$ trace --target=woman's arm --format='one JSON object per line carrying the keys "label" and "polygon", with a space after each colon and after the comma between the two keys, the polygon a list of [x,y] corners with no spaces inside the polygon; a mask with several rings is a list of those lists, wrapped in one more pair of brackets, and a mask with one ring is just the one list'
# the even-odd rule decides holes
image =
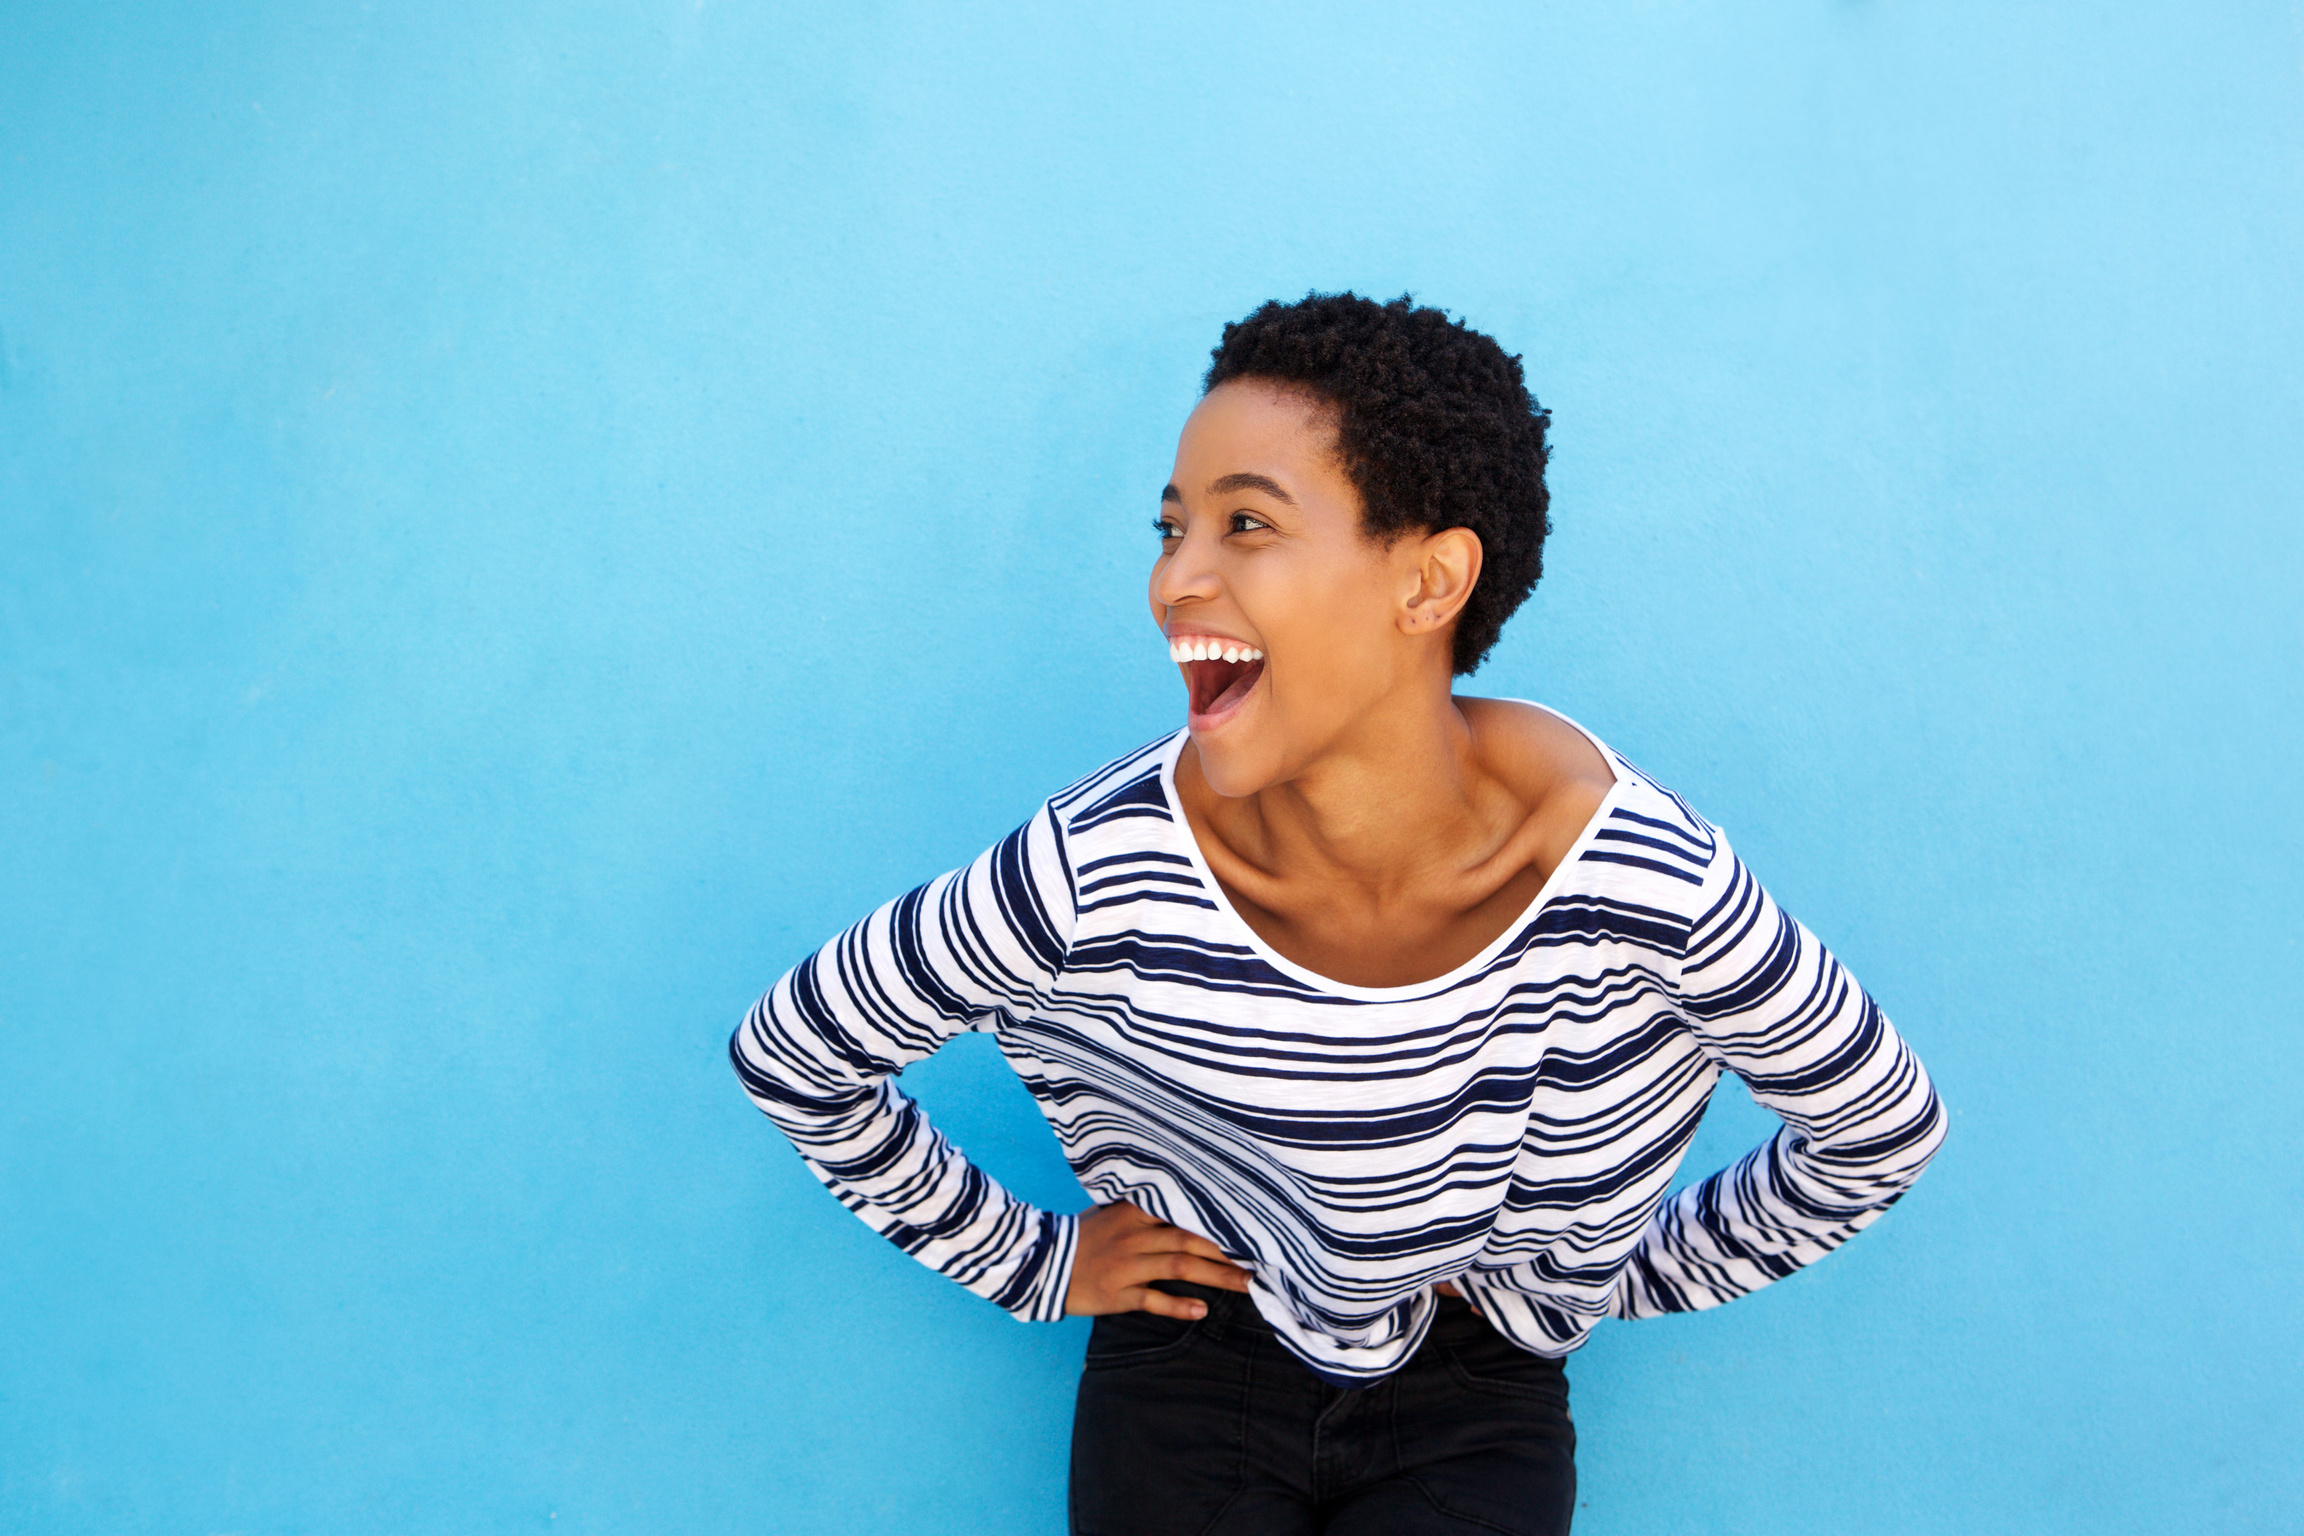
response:
{"label": "woman's arm", "polygon": [[1810,932],[1782,912],[1720,837],[1700,893],[1674,996],[1679,1013],[1714,1062],[1742,1078],[1754,1098],[1786,1122],[1779,1134],[1730,1167],[1669,1199],[1647,1226],[1612,1301],[1612,1316],[1635,1318],[1710,1307],[1765,1285],[1824,1255],[1881,1215],[1915,1181],[1944,1138],[1947,1120],[1921,1065],[1868,995]]}
{"label": "woman's arm", "polygon": [[791,1140],[812,1171],[860,1218],[916,1258],[1026,1321],[1062,1318],[1079,1219],[1039,1210],[1010,1195],[939,1134],[890,1077],[965,1029],[993,1027],[1002,1016],[1030,1009],[1061,967],[1077,909],[1053,814],[1045,810],[976,860],[878,909],[784,976],[752,1008],[731,1039],[731,1060],[748,1095]]}

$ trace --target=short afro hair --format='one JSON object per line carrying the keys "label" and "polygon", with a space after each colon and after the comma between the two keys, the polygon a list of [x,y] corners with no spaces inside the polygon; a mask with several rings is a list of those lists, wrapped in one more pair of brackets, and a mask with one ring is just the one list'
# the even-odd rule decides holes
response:
{"label": "short afro hair", "polygon": [[1232,380],[1253,379],[1302,389],[1334,409],[1342,464],[1363,499],[1365,532],[1385,544],[1412,530],[1429,533],[1463,526],[1479,536],[1483,568],[1454,630],[1453,672],[1474,672],[1542,573],[1542,545],[1549,531],[1546,434],[1549,416],[1525,387],[1521,362],[1492,339],[1407,296],[1381,304],[1353,293],[1314,294],[1294,303],[1266,302],[1241,322],[1226,325],[1204,382],[1204,393]]}

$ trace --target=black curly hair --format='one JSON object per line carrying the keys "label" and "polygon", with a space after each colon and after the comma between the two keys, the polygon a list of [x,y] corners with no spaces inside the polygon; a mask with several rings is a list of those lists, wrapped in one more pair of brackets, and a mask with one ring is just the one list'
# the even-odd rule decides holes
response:
{"label": "black curly hair", "polygon": [[1437,308],[1417,306],[1409,294],[1383,304],[1352,293],[1312,294],[1291,305],[1269,300],[1241,322],[1226,325],[1204,382],[1204,393],[1235,379],[1257,379],[1302,389],[1334,409],[1343,467],[1362,497],[1365,532],[1386,544],[1411,530],[1429,533],[1462,526],[1479,536],[1483,568],[1454,630],[1453,671],[1460,675],[1476,670],[1542,573],[1542,545],[1549,531],[1546,434],[1549,415],[1526,390],[1520,359]]}

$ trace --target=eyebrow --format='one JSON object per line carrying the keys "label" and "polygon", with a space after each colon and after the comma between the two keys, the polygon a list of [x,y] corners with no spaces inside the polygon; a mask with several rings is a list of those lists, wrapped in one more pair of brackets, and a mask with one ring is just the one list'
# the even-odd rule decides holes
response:
{"label": "eyebrow", "polygon": [[[1295,500],[1275,481],[1264,475],[1246,472],[1237,472],[1220,477],[1209,486],[1209,495],[1220,496],[1243,490],[1259,491],[1289,506],[1296,506]],[[1182,496],[1172,482],[1161,493],[1161,502],[1181,504]]]}

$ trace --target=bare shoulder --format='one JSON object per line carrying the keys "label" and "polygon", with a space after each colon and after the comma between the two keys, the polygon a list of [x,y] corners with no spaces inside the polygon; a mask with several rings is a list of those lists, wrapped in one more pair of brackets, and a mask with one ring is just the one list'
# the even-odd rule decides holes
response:
{"label": "bare shoulder", "polygon": [[1517,701],[1459,697],[1455,701],[1467,720],[1484,763],[1533,800],[1547,798],[1552,791],[1573,787],[1603,794],[1615,783],[1615,774],[1588,736],[1552,712]]}
{"label": "bare shoulder", "polygon": [[1513,791],[1542,830],[1538,840],[1563,854],[1599,809],[1616,776],[1599,750],[1584,733],[1547,710],[1515,701],[1460,697],[1455,700],[1472,732],[1476,750],[1484,766]]}

